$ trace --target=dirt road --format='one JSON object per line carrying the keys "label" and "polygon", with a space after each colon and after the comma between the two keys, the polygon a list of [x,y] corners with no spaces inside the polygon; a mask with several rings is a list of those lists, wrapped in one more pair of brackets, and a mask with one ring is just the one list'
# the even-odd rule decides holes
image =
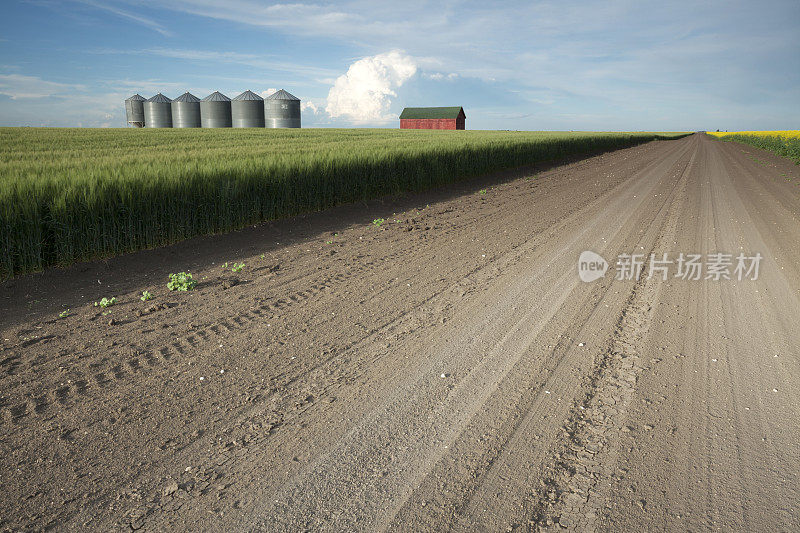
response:
{"label": "dirt road", "polygon": [[[800,173],[796,165],[756,149],[695,135],[681,140],[655,142],[575,162],[494,176],[426,194],[353,206],[6,282],[0,288],[2,343],[0,359],[1,529],[123,530],[365,530],[796,531],[800,530],[800,328]],[[665,281],[660,274],[615,280],[619,254],[704,254],[734,254],[729,279],[683,280],[672,263]],[[586,284],[578,275],[578,256],[590,249],[611,263],[605,277]],[[167,273],[190,269],[201,282],[195,292],[167,292]],[[757,280],[735,278],[737,254],[762,255]],[[104,311],[91,304],[105,295],[119,301]],[[138,300],[144,289],[154,294],[151,302]],[[233,261],[246,263],[241,272],[230,272]]]}

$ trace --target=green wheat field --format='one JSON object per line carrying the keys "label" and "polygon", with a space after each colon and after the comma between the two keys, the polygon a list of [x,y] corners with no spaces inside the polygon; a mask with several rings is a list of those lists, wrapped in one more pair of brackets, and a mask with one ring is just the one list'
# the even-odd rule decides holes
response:
{"label": "green wheat field", "polygon": [[279,130],[199,129],[183,130],[0,128],[0,277],[7,278],[20,273],[172,243],[195,236],[228,231],[251,224],[356,201],[434,187],[473,176],[527,164],[625,147],[652,140],[679,138],[684,133],[650,133],[455,131],[328,129]]}

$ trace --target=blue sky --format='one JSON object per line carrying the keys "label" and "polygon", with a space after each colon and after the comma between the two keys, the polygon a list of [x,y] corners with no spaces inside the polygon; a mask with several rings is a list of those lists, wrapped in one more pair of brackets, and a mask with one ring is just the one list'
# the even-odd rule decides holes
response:
{"label": "blue sky", "polygon": [[124,99],[137,91],[147,98],[160,91],[172,98],[188,90],[201,98],[217,89],[232,97],[248,88],[259,93],[282,87],[304,100],[303,126],[358,126],[397,127],[397,115],[404,106],[461,105],[466,109],[468,129],[593,130],[800,129],[800,1],[704,2],[582,1],[578,2],[362,1],[276,3],[251,0],[81,0],[5,0],[0,29],[0,125],[124,126]]}

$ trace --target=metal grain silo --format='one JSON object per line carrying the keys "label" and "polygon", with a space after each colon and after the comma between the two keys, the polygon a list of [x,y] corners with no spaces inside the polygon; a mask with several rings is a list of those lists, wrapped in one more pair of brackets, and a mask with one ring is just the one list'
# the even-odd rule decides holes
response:
{"label": "metal grain silo", "polygon": [[202,127],[207,128],[227,128],[232,127],[232,121],[231,100],[222,93],[216,91],[203,99],[200,104],[201,120]]}
{"label": "metal grain silo", "polygon": [[200,99],[187,92],[172,101],[171,107],[173,127],[178,128],[197,128],[201,127],[201,118]]}
{"label": "metal grain silo", "polygon": [[145,128],[172,128],[171,100],[163,94],[159,93],[143,103]]}
{"label": "metal grain silo", "polygon": [[138,94],[136,94],[125,100],[126,118],[128,124],[137,127],[144,127],[144,111],[143,104],[146,99]]}
{"label": "metal grain silo", "polygon": [[301,128],[301,100],[282,89],[267,97],[264,101],[265,113],[265,123],[267,128]]}
{"label": "metal grain silo", "polygon": [[261,127],[265,127],[263,98],[248,90],[233,99],[232,104],[232,122],[234,128]]}

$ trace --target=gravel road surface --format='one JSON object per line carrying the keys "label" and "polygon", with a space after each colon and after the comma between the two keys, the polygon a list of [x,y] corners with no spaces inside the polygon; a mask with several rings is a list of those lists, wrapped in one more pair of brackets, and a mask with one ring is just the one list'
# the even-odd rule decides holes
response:
{"label": "gravel road surface", "polygon": [[[800,167],[763,151],[697,134],[677,141],[659,141],[583,159],[516,170],[429,192],[343,207],[167,247],[17,278],[0,284],[0,529],[274,531],[540,531],[800,531]],[[606,275],[590,283],[579,278],[578,257],[589,249],[609,262]],[[640,279],[616,279],[620,254],[641,255],[646,259]],[[177,293],[166,290],[167,274],[186,270],[201,282],[193,292]],[[679,255],[701,254],[700,280],[677,276]],[[706,279],[718,253],[731,254],[727,279]],[[758,273],[735,271],[738,255],[760,257]],[[650,275],[649,255],[674,261]],[[113,295],[119,303],[104,310],[92,303]],[[144,289],[154,294],[151,301],[138,300]],[[233,261],[246,263],[240,272],[231,272]]]}

